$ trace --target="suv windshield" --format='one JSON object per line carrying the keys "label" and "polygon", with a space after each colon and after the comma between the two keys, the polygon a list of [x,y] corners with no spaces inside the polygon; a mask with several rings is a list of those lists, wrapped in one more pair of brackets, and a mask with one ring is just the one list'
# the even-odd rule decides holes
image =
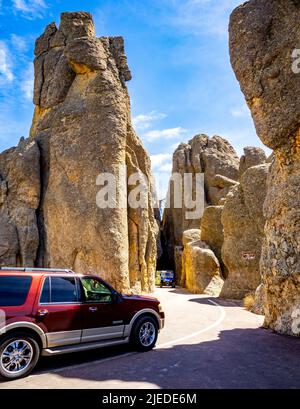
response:
{"label": "suv windshield", "polygon": [[163,272],[162,275],[162,277],[167,278],[173,278],[174,274],[171,272]]}
{"label": "suv windshield", "polygon": [[26,300],[32,280],[32,277],[28,276],[6,276],[0,275],[0,307],[16,306],[20,306],[24,304]]}

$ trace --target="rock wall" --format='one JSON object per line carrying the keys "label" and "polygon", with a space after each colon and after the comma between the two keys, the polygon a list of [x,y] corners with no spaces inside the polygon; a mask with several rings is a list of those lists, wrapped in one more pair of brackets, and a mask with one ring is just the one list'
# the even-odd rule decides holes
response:
{"label": "rock wall", "polygon": [[[29,140],[25,144],[34,147],[37,158],[40,151],[41,159],[37,161],[37,175],[31,175],[37,190],[41,185],[41,201],[35,193],[34,202],[26,203],[25,209],[29,208],[33,219],[37,208],[39,241],[37,237],[35,220],[26,219],[32,231],[32,241],[35,245],[29,258],[22,258],[20,264],[34,264],[45,267],[69,267],[80,273],[89,271],[100,275],[120,290],[150,291],[154,285],[156,262],[156,239],[158,226],[154,216],[152,179],[149,158],[131,125],[129,98],[125,82],[131,79],[124,50],[124,43],[122,37],[106,37],[96,38],[92,16],[88,13],[62,13],[59,29],[54,23],[47,26],[44,33],[36,41],[34,66],[35,70],[34,95],[35,111]],[[104,173],[114,175],[117,187],[125,194],[125,204],[100,209],[96,202],[104,183],[97,176]],[[135,186],[127,180],[136,173],[142,173],[147,177],[141,196],[147,206],[134,209],[126,204],[126,200],[133,192]],[[6,221],[6,236],[14,237],[13,226]],[[14,265],[16,260],[7,256],[4,264]],[[15,179],[1,170],[3,180]],[[121,193],[112,199],[112,204],[121,199]],[[21,209],[9,200],[9,207]],[[38,254],[33,256],[38,241]],[[30,165],[24,156],[25,167]],[[127,179],[123,169],[127,166]],[[25,251],[21,243],[21,253]],[[21,191],[16,193],[21,197]]]}
{"label": "rock wall", "polygon": [[263,214],[263,205],[266,195],[266,183],[269,167],[268,163],[251,167],[244,172],[238,185],[232,188],[227,196],[222,213],[221,218],[224,231],[224,240],[222,248],[222,259],[227,269],[228,273],[221,295],[226,298],[234,298],[241,299],[249,293],[254,292],[261,282],[260,266],[259,265],[264,235],[264,230],[265,220]]}
{"label": "rock wall", "polygon": [[[210,138],[205,135],[197,135],[186,144],[180,144],[174,153],[172,175],[177,173],[183,176],[186,172],[195,175],[199,173],[204,173],[205,196],[203,205],[219,205],[227,194],[231,186],[235,185],[238,178],[239,170],[239,158],[231,145],[224,139],[218,136]],[[180,254],[182,254],[183,248],[182,236],[184,231],[192,229],[199,229],[202,216],[193,220],[189,220],[186,216],[188,209],[184,206],[181,208],[174,208],[174,190],[171,184],[169,188],[170,202],[170,208],[165,208],[163,219],[163,227],[164,241],[168,244],[165,250],[168,254],[169,262],[169,267],[176,268],[176,274],[178,283],[184,284],[184,279],[181,279],[181,267]]]}
{"label": "rock wall", "polygon": [[230,51],[232,65],[253,117],[258,135],[264,144],[274,150],[274,157],[267,183],[267,195],[264,207],[266,222],[265,230],[266,238],[264,242],[261,260],[261,267],[264,291],[265,325],[281,333],[299,336],[300,298],[300,194],[300,108],[299,75],[293,68],[292,54],[294,50],[299,48],[299,34],[300,5],[298,1],[286,0],[251,0],[233,11],[230,23]]}
{"label": "rock wall", "polygon": [[39,235],[37,226],[36,209],[38,208],[40,199],[40,153],[37,145],[34,140],[27,140],[21,139],[18,146],[5,151],[0,154],[0,266],[18,266],[25,265],[29,267],[33,267],[37,256],[39,242]]}

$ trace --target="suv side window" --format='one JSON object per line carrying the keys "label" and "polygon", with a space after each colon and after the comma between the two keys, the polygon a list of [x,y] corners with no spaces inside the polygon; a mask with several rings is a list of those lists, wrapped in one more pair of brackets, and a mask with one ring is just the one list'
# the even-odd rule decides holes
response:
{"label": "suv side window", "polygon": [[25,302],[32,282],[32,277],[28,276],[4,276],[0,275],[0,307],[18,306],[22,306]]}
{"label": "suv side window", "polygon": [[54,303],[77,302],[78,300],[76,281],[74,277],[51,277],[51,302]]}
{"label": "suv side window", "polygon": [[43,287],[40,299],[40,303],[45,304],[49,303],[51,302],[50,285],[50,277],[47,277],[44,281]]}
{"label": "suv side window", "polygon": [[75,277],[47,277],[44,282],[40,300],[40,304],[61,303],[67,303],[78,302],[78,294],[77,285]]}
{"label": "suv side window", "polygon": [[106,286],[103,282],[93,277],[84,277],[80,279],[83,287],[84,301],[90,303],[111,303],[112,301],[112,293],[111,289]]}

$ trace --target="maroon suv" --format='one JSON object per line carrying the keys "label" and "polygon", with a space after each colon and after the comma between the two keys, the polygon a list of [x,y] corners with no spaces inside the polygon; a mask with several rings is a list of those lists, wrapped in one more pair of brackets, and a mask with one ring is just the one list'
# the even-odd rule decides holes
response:
{"label": "maroon suv", "polygon": [[138,351],[149,351],[155,346],[159,330],[164,327],[164,314],[158,300],[152,297],[123,295],[114,290],[111,286],[97,276],[85,275],[79,275],[69,270],[47,269],[9,268],[0,268],[0,378],[8,380],[13,380],[28,375],[36,365],[40,355],[49,356],[128,343],[132,343]]}

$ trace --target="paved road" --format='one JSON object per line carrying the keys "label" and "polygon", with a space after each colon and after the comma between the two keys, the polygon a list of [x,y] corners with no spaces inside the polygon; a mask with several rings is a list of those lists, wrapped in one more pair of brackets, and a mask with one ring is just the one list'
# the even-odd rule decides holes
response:
{"label": "paved road", "polygon": [[167,317],[166,326],[160,335],[157,347],[154,351],[142,354],[133,352],[126,347],[95,351],[52,358],[42,358],[38,368],[30,377],[17,381],[0,384],[0,388],[132,388],[136,389],[141,388],[300,388],[300,340],[275,334],[261,328],[262,317],[247,312],[238,303],[197,295],[192,295],[183,289],[157,289],[156,294],[164,304]]}

